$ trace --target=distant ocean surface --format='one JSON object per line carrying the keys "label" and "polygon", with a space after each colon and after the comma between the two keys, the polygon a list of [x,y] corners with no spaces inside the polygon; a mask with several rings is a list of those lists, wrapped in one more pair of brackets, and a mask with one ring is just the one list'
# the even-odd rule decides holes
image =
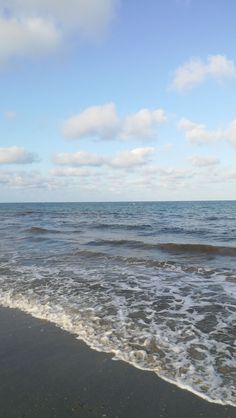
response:
{"label": "distant ocean surface", "polygon": [[18,308],[34,316],[48,320],[81,338],[90,346],[98,350],[113,353],[115,358],[124,360],[140,368],[153,371],[162,378],[191,391],[212,402],[236,405],[236,202],[193,202],[143,203],[124,203],[0,204],[0,305]]}

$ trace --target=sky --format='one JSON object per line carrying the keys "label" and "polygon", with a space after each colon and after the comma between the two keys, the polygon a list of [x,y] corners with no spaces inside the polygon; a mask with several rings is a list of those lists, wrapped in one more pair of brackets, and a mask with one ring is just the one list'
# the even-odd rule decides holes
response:
{"label": "sky", "polygon": [[49,201],[89,201],[236,200],[236,25],[236,0],[230,0],[81,0],[0,0],[0,202]]}

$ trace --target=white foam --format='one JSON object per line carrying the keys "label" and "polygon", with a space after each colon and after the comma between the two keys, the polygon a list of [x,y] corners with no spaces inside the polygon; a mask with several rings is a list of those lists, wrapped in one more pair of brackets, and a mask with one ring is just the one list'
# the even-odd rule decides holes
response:
{"label": "white foam", "polygon": [[[235,305],[233,282],[228,283],[221,275],[211,274],[204,276],[204,272],[191,274],[184,272],[179,268],[174,271],[173,266],[157,269],[135,266],[111,266],[104,264],[100,269],[80,266],[61,269],[16,268],[14,279],[10,275],[0,279],[0,303],[4,306],[21,309],[35,317],[49,321],[80,338],[95,350],[114,353],[115,358],[128,362],[139,368],[152,371],[162,378],[207,400],[219,404],[236,406],[235,386],[230,371],[234,364],[232,341],[218,338],[231,326],[235,313],[233,309]],[[224,302],[221,306],[219,301],[223,296]],[[221,294],[215,289],[220,286]],[[212,316],[206,321],[207,314]],[[225,371],[229,370],[229,374],[225,376]],[[204,331],[206,325],[210,330]],[[219,309],[213,308],[219,304]]]}

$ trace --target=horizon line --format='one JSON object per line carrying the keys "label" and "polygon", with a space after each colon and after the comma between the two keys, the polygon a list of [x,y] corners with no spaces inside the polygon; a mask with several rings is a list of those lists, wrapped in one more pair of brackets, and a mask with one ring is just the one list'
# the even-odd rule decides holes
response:
{"label": "horizon line", "polygon": [[236,202],[236,199],[197,199],[195,200],[120,200],[108,201],[110,200],[104,201],[51,201],[9,201],[0,202],[0,204],[54,204],[83,203],[177,203],[198,202]]}

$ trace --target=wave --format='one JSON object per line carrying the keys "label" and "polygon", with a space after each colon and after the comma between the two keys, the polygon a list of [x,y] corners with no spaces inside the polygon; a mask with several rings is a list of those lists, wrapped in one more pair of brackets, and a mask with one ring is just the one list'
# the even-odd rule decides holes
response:
{"label": "wave", "polygon": [[122,239],[118,240],[100,239],[102,240],[91,241],[86,244],[89,246],[105,246],[109,245],[114,246],[125,246],[134,248],[136,247],[138,248],[145,245],[142,241],[134,240],[130,240]]}
{"label": "wave", "polygon": [[[90,259],[100,259],[102,258],[106,260],[112,260],[116,262],[124,262],[131,265],[140,265],[144,266],[148,268],[155,268],[168,269],[192,273],[205,274],[222,274],[222,269],[221,271],[213,268],[206,268],[195,266],[179,264],[181,263],[170,260],[166,261],[160,261],[153,259],[140,257],[130,256],[123,256],[115,254],[109,254],[105,252],[93,250],[77,250],[73,255],[83,258]],[[227,279],[232,280],[236,279],[236,275],[227,274],[224,270],[224,273]]]}
{"label": "wave", "polygon": [[[27,210],[29,211],[19,212],[18,211],[17,216],[26,216],[31,215],[36,213],[36,212],[32,210]],[[14,215],[15,217],[15,214]]]}
{"label": "wave", "polygon": [[153,227],[149,224],[139,224],[141,225],[135,224],[134,225],[130,224],[110,223],[101,223],[91,226],[95,229],[114,229],[135,230],[144,230],[152,228]]}
{"label": "wave", "polygon": [[184,253],[188,252],[195,253],[200,253],[227,256],[236,256],[236,247],[218,246],[202,244],[189,244],[169,243],[159,244],[159,248],[166,250],[170,252],[178,252]]}
{"label": "wave", "polygon": [[161,225],[155,225],[153,228],[153,225],[149,224],[132,224],[110,223],[98,223],[98,224],[87,225],[91,228],[101,230],[116,230],[139,231],[146,231],[150,232],[151,230],[151,235],[156,235],[157,233],[166,234],[170,234],[197,235],[206,235],[208,231],[205,229],[187,229],[183,227],[166,226],[162,227]]}
{"label": "wave", "polygon": [[137,249],[150,250],[154,250],[154,249],[177,253],[183,253],[208,254],[226,256],[236,257],[236,247],[218,246],[203,244],[199,244],[167,243],[146,243],[142,241],[136,240],[130,240],[122,239],[120,240],[103,240],[91,241],[86,244],[89,246],[106,246],[125,247]]}
{"label": "wave", "polygon": [[49,229],[40,227],[33,226],[33,227],[26,229],[25,232],[33,234],[40,234],[53,233],[57,234],[55,233],[60,233],[60,231],[56,230]]}

